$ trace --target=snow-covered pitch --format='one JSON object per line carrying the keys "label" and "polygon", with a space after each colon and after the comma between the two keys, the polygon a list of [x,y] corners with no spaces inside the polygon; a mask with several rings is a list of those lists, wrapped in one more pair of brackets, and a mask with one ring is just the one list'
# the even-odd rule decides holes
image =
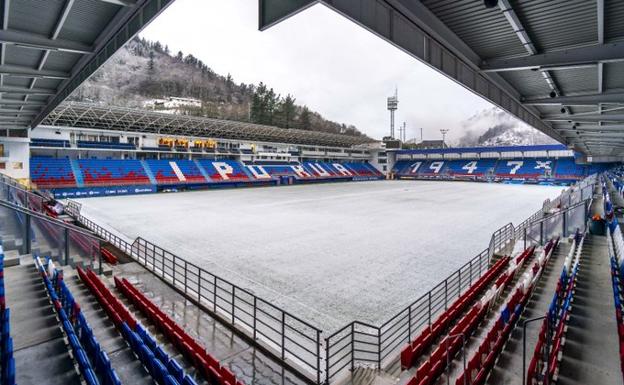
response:
{"label": "snow-covered pitch", "polygon": [[376,181],[371,182],[304,185],[83,199],[83,215],[132,239],[140,236],[234,283],[251,290],[258,295],[329,332],[354,320],[376,323],[386,320],[488,246],[491,235],[495,230],[509,222],[517,224],[539,209],[546,198],[555,198],[561,191],[560,187],[429,181]]}

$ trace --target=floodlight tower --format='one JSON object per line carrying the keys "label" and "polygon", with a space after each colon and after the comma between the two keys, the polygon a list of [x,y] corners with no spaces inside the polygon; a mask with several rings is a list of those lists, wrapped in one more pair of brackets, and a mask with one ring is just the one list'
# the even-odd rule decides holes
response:
{"label": "floodlight tower", "polygon": [[443,144],[443,148],[447,147],[446,146],[445,141],[446,134],[451,130],[447,129],[440,129],[440,131],[442,135]]}
{"label": "floodlight tower", "polygon": [[390,112],[390,136],[393,140],[394,138],[394,114],[395,112],[398,108],[398,89],[395,88],[395,95],[387,98],[387,108]]}

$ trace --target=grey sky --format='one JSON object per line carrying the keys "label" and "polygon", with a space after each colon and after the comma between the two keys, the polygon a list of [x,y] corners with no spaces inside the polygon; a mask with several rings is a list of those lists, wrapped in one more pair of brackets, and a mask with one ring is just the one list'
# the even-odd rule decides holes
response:
{"label": "grey sky", "polygon": [[257,0],[177,0],[141,34],[146,38],[167,43],[172,51],[182,50],[185,54],[191,53],[205,62],[215,71],[224,75],[230,72],[237,82],[254,83],[264,82],[282,94],[292,93],[297,99],[297,103],[307,105],[329,119],[354,125],[370,136],[380,138],[389,132],[389,114],[386,110],[386,97],[393,93],[396,85],[399,89],[399,107],[396,122],[407,121],[408,137],[419,136],[418,127],[423,127],[425,139],[440,138],[439,128],[451,128],[450,139],[461,137],[461,123],[480,110],[491,108],[491,104],[386,42],[322,5],[317,5],[263,32],[258,31]]}

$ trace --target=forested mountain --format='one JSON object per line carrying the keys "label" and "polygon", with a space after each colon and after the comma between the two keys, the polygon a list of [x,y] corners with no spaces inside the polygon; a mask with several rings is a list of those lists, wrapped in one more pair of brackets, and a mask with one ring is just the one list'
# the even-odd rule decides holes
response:
{"label": "forested mountain", "polygon": [[187,106],[176,109],[176,113],[273,125],[281,127],[363,136],[353,125],[341,124],[324,119],[320,114],[296,103],[296,95],[279,95],[268,85],[261,83],[257,85],[238,83],[228,74],[224,76],[216,73],[205,63],[193,55],[180,52],[172,53],[166,45],[135,37],[71,95],[70,100],[74,101],[93,102],[125,107],[142,107],[150,100],[171,97],[187,97],[201,100],[201,107],[193,107]]}

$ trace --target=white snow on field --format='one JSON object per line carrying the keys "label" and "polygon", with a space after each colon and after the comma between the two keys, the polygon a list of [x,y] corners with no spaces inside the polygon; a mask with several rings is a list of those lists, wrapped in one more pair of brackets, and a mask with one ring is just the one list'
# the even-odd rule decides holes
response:
{"label": "white snow on field", "polygon": [[290,186],[83,199],[83,215],[132,239],[140,236],[241,286],[329,332],[354,320],[378,324],[393,315],[484,249],[494,231],[509,222],[517,224],[539,209],[546,198],[555,198],[562,190],[556,187],[432,181],[377,181],[365,182]]}

